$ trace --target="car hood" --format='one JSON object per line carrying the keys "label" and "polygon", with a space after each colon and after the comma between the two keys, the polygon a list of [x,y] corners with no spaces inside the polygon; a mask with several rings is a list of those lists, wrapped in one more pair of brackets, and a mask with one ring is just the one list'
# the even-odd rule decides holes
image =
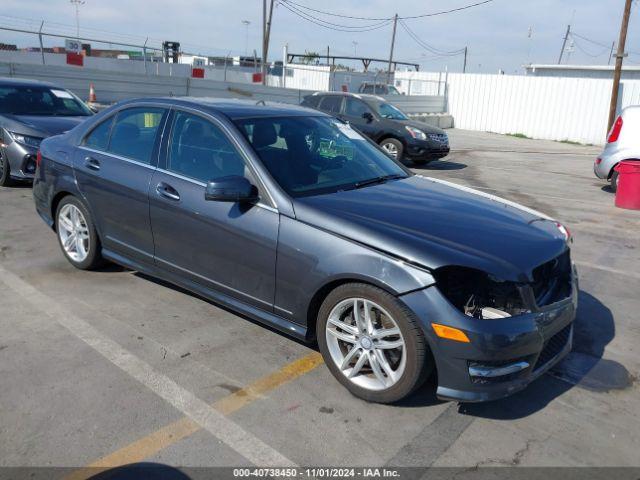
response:
{"label": "car hood", "polygon": [[412,120],[396,120],[394,121],[402,125],[409,126],[420,129],[426,133],[446,134],[446,132],[442,129],[428,124],[424,122]]}
{"label": "car hood", "polygon": [[3,126],[8,130],[16,133],[44,138],[50,136],[61,134],[73,128],[84,121],[89,116],[49,116],[27,115],[8,115],[3,115]]}
{"label": "car hood", "polygon": [[456,265],[479,269],[504,280],[523,282],[531,281],[534,268],[562,253],[568,248],[564,237],[553,220],[545,215],[506,200],[439,180],[416,175],[409,178],[363,188],[316,196],[299,198],[294,201],[295,215],[299,220],[430,269],[451,265]]}

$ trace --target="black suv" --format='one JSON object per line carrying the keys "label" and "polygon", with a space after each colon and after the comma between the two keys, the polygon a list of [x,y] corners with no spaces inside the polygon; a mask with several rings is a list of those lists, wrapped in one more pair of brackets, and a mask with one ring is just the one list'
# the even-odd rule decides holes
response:
{"label": "black suv", "polygon": [[441,129],[421,122],[410,120],[401,110],[387,102],[383,98],[371,95],[331,92],[323,93],[317,92],[304,98],[302,105],[320,110],[350,123],[350,125],[369,137],[378,144],[393,158],[400,159],[407,157],[417,164],[425,164],[432,160],[444,157],[449,153],[448,135]]}

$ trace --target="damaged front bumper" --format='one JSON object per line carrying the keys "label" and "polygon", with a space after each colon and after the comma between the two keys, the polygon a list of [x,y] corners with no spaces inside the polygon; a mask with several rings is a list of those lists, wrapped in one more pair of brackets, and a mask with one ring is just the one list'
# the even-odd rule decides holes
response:
{"label": "damaged front bumper", "polygon": [[[477,402],[499,399],[521,390],[561,360],[572,348],[573,327],[577,306],[578,288],[576,270],[572,269],[571,294],[562,300],[522,315],[496,319],[478,319],[463,314],[450,303],[438,289],[437,285],[399,297],[418,315],[432,351],[438,374],[437,396],[442,399],[466,402]],[[468,343],[454,341],[437,336],[431,326],[432,322],[463,330],[469,339]]]}

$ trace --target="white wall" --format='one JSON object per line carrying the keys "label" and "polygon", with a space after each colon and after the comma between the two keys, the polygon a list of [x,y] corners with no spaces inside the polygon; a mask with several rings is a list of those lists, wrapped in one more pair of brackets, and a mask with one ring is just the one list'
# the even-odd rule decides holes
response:
{"label": "white wall", "polygon": [[[447,92],[448,112],[453,116],[456,128],[508,134],[519,133],[534,138],[560,141],[564,140],[603,145],[605,141],[612,81],[602,79],[545,77],[449,73],[447,77]],[[625,80],[622,84],[619,100],[619,109],[631,104],[640,104],[640,80]],[[410,72],[414,79],[433,79],[435,74],[431,72]]]}

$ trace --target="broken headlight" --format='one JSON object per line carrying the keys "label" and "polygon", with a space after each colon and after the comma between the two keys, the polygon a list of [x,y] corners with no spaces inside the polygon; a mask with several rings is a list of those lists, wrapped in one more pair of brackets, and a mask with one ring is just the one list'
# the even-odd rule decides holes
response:
{"label": "broken headlight", "polygon": [[521,284],[498,279],[484,272],[471,268],[456,266],[447,266],[435,270],[434,274],[438,288],[443,295],[459,310],[466,315],[480,319],[493,319],[519,315],[531,312],[525,305],[521,292]]}

